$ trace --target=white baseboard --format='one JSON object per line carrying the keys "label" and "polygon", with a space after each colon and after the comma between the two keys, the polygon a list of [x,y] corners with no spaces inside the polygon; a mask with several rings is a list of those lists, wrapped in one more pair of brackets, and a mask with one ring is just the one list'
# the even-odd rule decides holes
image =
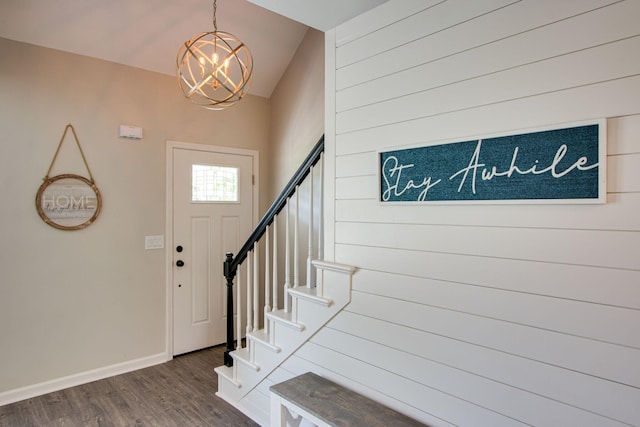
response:
{"label": "white baseboard", "polygon": [[15,389],[0,393],[0,406],[16,402],[71,387],[121,374],[167,362],[172,358],[165,353],[159,353],[153,355],[112,365],[83,372],[60,378]]}

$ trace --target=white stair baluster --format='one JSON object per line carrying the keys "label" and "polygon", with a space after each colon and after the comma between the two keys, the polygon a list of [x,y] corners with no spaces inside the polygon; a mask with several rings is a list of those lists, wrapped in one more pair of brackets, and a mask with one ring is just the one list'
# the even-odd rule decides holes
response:
{"label": "white stair baluster", "polygon": [[[317,233],[318,246],[317,259],[324,259],[323,252],[323,212],[324,204],[323,195],[324,163],[324,158],[321,153],[320,159],[318,163],[319,167],[318,190],[319,198],[318,196],[319,205],[317,210],[318,212],[318,235]],[[316,269],[316,287],[320,282],[319,277],[320,275],[320,271]],[[323,292],[320,288],[319,292]]]}
{"label": "white stair baluster", "polygon": [[307,259],[306,268],[307,272],[306,277],[306,284],[307,288],[313,288],[312,275],[313,267],[311,262],[313,254],[313,174],[315,168],[311,167],[309,173],[309,191],[308,214],[308,242]]}
{"label": "white stair baluster", "polygon": [[284,311],[288,313],[290,312],[289,301],[289,297],[285,289],[289,289],[291,287],[290,264],[290,217],[290,211],[289,207],[290,203],[290,198],[289,198],[286,205],[285,212],[285,279],[284,302]]}
{"label": "white stair baluster", "polygon": [[252,332],[252,326],[253,322],[252,317],[252,292],[250,291],[251,277],[251,261],[252,253],[250,250],[247,254],[247,280],[246,278],[247,286],[247,298],[246,309],[247,313],[246,330],[247,334]]}
{"label": "white stair baluster", "polygon": [[296,287],[300,286],[299,269],[299,208],[299,186],[296,186],[295,199],[294,222],[294,243],[293,266],[293,273],[294,279],[293,286]]}
{"label": "white stair baluster", "polygon": [[272,305],[272,311],[278,310],[278,253],[277,246],[278,242],[277,225],[277,216],[275,216],[273,224],[273,273],[272,284],[273,288]]}
{"label": "white stair baluster", "polygon": [[236,317],[237,323],[236,328],[237,338],[236,349],[241,351],[242,347],[242,339],[241,341],[242,333],[242,314],[241,309],[242,305],[241,300],[242,294],[241,287],[242,285],[241,280],[241,276],[240,265],[237,269],[236,280],[236,299],[237,305],[236,312]]}
{"label": "white stair baluster", "polygon": [[253,330],[255,331],[259,330],[259,271],[258,242],[254,242],[254,254],[253,261],[254,265],[253,286],[253,323]]}
{"label": "white stair baluster", "polygon": [[271,274],[270,270],[271,266],[270,255],[270,236],[269,234],[270,226],[267,225],[265,232],[265,272],[264,281],[265,279],[264,296],[265,300],[264,313],[265,318],[264,321],[264,329],[269,333],[268,323],[266,317],[267,313],[271,311],[270,299],[271,293],[270,294],[271,289],[270,282],[271,278]]}

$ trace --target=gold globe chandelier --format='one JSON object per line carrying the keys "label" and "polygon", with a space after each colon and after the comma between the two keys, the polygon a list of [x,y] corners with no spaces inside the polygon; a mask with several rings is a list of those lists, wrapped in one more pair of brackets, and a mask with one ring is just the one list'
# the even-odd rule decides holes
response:
{"label": "gold globe chandelier", "polygon": [[216,13],[217,5],[215,0],[213,4],[213,32],[200,33],[183,44],[179,50],[177,57],[177,77],[179,86],[185,97],[194,103],[208,109],[219,110],[232,106],[246,95],[251,85],[253,66],[253,61],[251,53],[244,43],[231,34],[217,30]]}

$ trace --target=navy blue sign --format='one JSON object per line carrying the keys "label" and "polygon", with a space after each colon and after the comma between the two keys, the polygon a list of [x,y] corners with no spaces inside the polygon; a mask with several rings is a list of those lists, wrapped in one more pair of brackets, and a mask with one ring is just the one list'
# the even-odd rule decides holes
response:
{"label": "navy blue sign", "polygon": [[467,141],[384,152],[380,153],[380,201],[385,202],[527,200],[598,200],[600,196],[600,162],[606,162],[605,158],[600,159],[600,123],[582,126]]}

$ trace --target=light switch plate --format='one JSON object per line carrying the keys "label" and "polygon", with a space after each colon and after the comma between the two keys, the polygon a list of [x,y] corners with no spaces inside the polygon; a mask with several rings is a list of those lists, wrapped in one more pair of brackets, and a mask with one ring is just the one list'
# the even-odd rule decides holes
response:
{"label": "light switch plate", "polygon": [[145,236],[145,248],[146,250],[155,249],[160,249],[164,248],[164,236],[162,235],[153,235],[151,236]]}

